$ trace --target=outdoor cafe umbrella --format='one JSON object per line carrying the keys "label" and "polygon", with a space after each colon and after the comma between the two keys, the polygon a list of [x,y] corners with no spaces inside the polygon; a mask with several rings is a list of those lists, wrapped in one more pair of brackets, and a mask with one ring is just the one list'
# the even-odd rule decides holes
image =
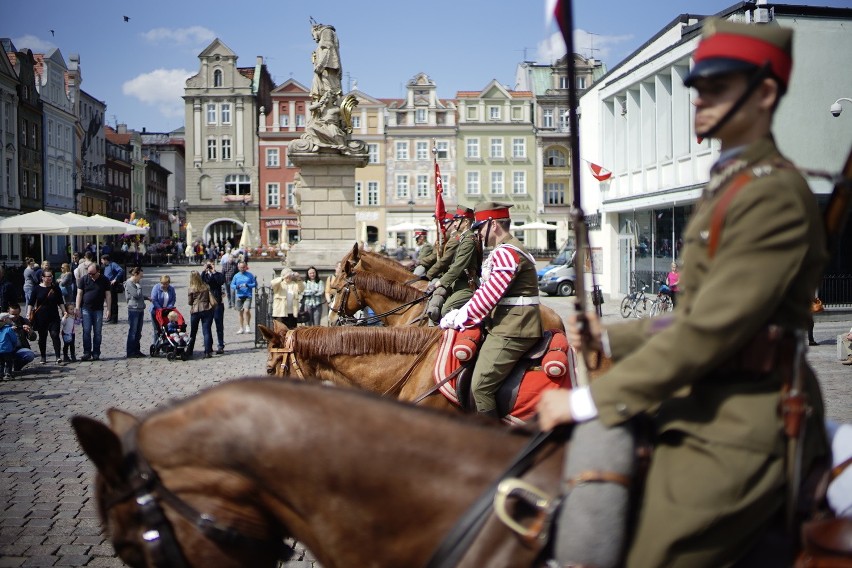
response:
{"label": "outdoor cafe umbrella", "polygon": [[246,251],[253,247],[253,242],[249,222],[244,222],[243,227],[242,234],[239,243],[238,248]]}
{"label": "outdoor cafe umbrella", "polygon": [[97,260],[99,261],[100,256],[99,235],[143,235],[147,233],[147,229],[126,223],[100,215],[84,216],[75,213],[69,212],[60,216],[67,218],[75,219],[89,224],[90,229],[80,234],[93,235],[96,237],[96,249]]}
{"label": "outdoor cafe umbrella", "polygon": [[515,226],[510,229],[514,231],[521,230],[557,230],[557,226],[555,225],[545,223],[536,221],[537,222],[533,222]]}
{"label": "outdoor cafe umbrella", "polygon": [[410,222],[404,222],[389,226],[385,229],[389,232],[404,232],[418,230],[429,230],[429,228],[422,225]]}
{"label": "outdoor cafe umbrella", "polygon": [[186,233],[186,245],[184,253],[186,257],[191,258],[193,255],[193,248],[192,244],[193,236],[193,228],[190,222],[187,222],[185,227]]}
{"label": "outdoor cafe umbrella", "polygon": [[[0,219],[0,233],[7,234],[29,234],[50,235],[74,235],[85,234],[97,224],[79,219],[72,218],[42,210],[31,212]],[[44,242],[42,237],[41,242],[42,259],[44,257]]]}

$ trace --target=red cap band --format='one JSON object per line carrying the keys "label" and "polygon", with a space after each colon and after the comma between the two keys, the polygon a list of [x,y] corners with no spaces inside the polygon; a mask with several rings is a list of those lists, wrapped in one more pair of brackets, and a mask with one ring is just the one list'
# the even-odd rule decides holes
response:
{"label": "red cap band", "polygon": [[501,208],[499,209],[485,210],[474,213],[475,221],[479,222],[482,221],[486,221],[490,219],[497,219],[510,218],[509,210],[506,208]]}
{"label": "red cap band", "polygon": [[717,33],[708,38],[701,41],[693,56],[695,63],[708,59],[724,58],[747,62],[759,67],[764,65],[768,62],[772,71],[786,86],[789,82],[792,65],[792,60],[789,54],[772,43],[753,37],[733,34]]}

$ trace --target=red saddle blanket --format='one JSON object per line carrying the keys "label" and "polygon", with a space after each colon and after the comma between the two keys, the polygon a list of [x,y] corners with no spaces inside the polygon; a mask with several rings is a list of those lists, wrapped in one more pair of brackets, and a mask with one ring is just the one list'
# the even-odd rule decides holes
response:
{"label": "red saddle blanket", "polygon": [[[522,424],[528,421],[535,415],[537,402],[544,391],[557,388],[571,388],[577,384],[576,353],[572,347],[568,347],[568,373],[558,378],[551,378],[541,368],[541,357],[548,352],[547,345],[538,344],[518,363],[519,367],[515,369],[501,386],[497,396],[498,405],[503,421],[510,424]],[[464,364],[453,355],[453,347],[459,334],[456,330],[450,329],[443,332],[433,375],[436,384],[439,384]],[[454,404],[464,408],[469,408],[466,398],[469,394],[469,375],[474,367],[471,363],[468,369],[440,386],[439,391]],[[552,330],[545,335],[547,339],[558,333],[564,335],[562,331]]]}

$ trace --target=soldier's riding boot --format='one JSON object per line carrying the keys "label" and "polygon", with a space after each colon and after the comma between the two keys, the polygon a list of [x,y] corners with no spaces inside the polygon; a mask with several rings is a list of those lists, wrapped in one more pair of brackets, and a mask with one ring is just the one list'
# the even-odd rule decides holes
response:
{"label": "soldier's riding boot", "polygon": [[480,410],[476,413],[480,416],[489,418],[493,418],[494,420],[498,420],[501,418],[496,408],[488,410]]}

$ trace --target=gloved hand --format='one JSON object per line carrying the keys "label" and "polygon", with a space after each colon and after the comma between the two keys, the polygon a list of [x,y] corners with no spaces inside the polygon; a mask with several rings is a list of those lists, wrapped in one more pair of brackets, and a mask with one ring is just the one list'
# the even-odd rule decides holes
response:
{"label": "gloved hand", "polygon": [[420,265],[419,265],[414,268],[413,273],[414,275],[419,277],[425,275],[426,270],[424,266]]}
{"label": "gloved hand", "polygon": [[468,318],[468,311],[466,305],[457,310],[453,310],[456,312],[453,322],[454,327],[459,330],[464,329],[464,325]]}
{"label": "gloved hand", "polygon": [[446,329],[455,328],[455,319],[459,311],[460,310],[450,310],[441,320],[439,325],[442,329]]}
{"label": "gloved hand", "polygon": [[439,278],[435,278],[430,281],[430,286],[434,287],[432,289],[442,286],[441,280]]}

